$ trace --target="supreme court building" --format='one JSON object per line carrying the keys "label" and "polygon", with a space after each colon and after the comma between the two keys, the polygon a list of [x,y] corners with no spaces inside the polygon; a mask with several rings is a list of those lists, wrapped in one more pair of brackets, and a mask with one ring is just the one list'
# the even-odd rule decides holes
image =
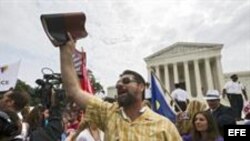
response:
{"label": "supreme court building", "polygon": [[[148,74],[148,78],[144,78],[149,81],[150,72],[153,71],[158,77],[165,88],[169,93],[173,91],[175,83],[180,83],[183,88],[187,90],[190,98],[195,98],[202,99],[208,89],[217,89],[221,93],[226,81],[230,80],[230,76],[233,74],[237,74],[241,82],[245,85],[249,99],[250,97],[250,71],[234,72],[224,74],[222,69],[221,58],[221,51],[223,47],[223,44],[210,43],[178,42],[161,50],[145,58],[144,59],[146,63]],[[107,90],[108,96],[115,97],[116,93],[115,86],[110,86]],[[228,104],[227,99],[226,101],[222,100],[223,104]]]}
{"label": "supreme court building", "polygon": [[149,76],[151,71],[154,71],[157,76],[165,87],[168,92],[171,92],[174,88],[174,83],[180,83],[184,89],[186,89],[190,97],[201,98],[205,94],[208,89],[213,89],[222,90],[224,83],[224,75],[222,70],[221,59],[221,50],[224,44],[203,43],[179,42],[163,49],[149,56],[144,59],[146,63]]}

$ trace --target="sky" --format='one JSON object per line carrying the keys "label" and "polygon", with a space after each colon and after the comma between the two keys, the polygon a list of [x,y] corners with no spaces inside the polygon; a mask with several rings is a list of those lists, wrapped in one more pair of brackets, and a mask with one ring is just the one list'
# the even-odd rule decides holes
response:
{"label": "sky", "polygon": [[[177,42],[191,42],[214,43],[220,43],[224,44],[222,51],[222,62],[223,72],[250,71],[250,0],[211,0],[207,1],[199,0],[21,0],[0,0],[0,65],[12,63],[21,60],[18,78],[24,81],[31,86],[37,86],[35,80],[43,77],[41,69],[45,67],[52,69],[56,73],[60,72],[59,54],[59,50],[53,46],[47,37],[42,27],[40,19],[41,14],[45,14],[75,12],[84,12],[86,15],[86,22],[85,26],[89,36],[78,41],[76,46],[79,50],[82,46],[87,53],[87,66],[93,73],[98,81],[106,88],[115,84],[122,71],[126,69],[131,69],[140,73],[147,79],[146,65],[144,58],[156,52]],[[50,73],[50,71],[45,69],[45,73]]]}

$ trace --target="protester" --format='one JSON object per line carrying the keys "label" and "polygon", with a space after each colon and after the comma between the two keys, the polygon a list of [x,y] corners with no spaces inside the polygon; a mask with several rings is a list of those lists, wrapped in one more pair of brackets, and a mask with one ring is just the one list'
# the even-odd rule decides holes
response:
{"label": "protester", "polygon": [[193,99],[195,100],[191,100],[187,107],[186,111],[182,112],[179,112],[177,115],[176,125],[181,135],[186,135],[190,134],[191,131],[193,127],[192,124],[192,120],[194,116],[197,112],[204,111],[205,111],[207,106],[205,105],[207,104],[199,100]]}
{"label": "protester", "polygon": [[[175,111],[178,112],[180,111],[181,108],[181,111],[185,111],[188,103],[189,102],[188,98],[188,94],[185,90],[181,88],[179,83],[176,83],[175,85],[175,89],[176,90],[172,91],[171,96],[176,103],[175,106]],[[175,102],[171,101],[171,105]],[[178,107],[179,105],[179,109]]]}
{"label": "protester", "polygon": [[246,102],[248,99],[245,88],[242,83],[241,84],[238,80],[238,76],[235,74],[233,74],[230,78],[232,79],[226,83],[223,89],[223,99],[227,94],[227,97],[232,108],[234,113],[235,113],[236,119],[237,121],[242,120],[242,115],[241,117],[243,105],[243,102],[244,104],[242,94],[244,95]]}
{"label": "protester", "polygon": [[[64,109],[62,116],[63,128],[63,133],[61,135],[61,141],[66,141],[67,137],[70,135],[71,129],[69,129],[70,124],[70,120],[71,118],[69,113],[67,109]],[[73,128],[72,131],[73,132],[74,132]]]}
{"label": "protester", "polygon": [[206,94],[205,99],[206,100],[209,107],[210,108],[206,111],[210,111],[215,119],[216,122],[218,126],[220,133],[223,137],[224,134],[224,130],[223,129],[224,125],[235,125],[236,123],[235,117],[233,111],[230,107],[223,105],[220,102],[220,95],[218,91],[219,90],[208,90]]}
{"label": "protester", "polygon": [[250,125],[250,102],[248,101],[245,106],[244,105],[243,111],[245,115],[244,120],[244,125]]}
{"label": "protester", "polygon": [[119,102],[112,103],[106,102],[82,90],[79,84],[76,73],[73,66],[72,58],[72,54],[75,47],[75,42],[70,35],[68,35],[70,40],[64,45],[60,47],[61,71],[64,85],[66,92],[76,103],[82,107],[87,107],[85,116],[87,120],[96,124],[99,128],[105,132],[104,140],[111,141],[119,140],[122,141],[155,140],[168,141],[180,141],[181,138],[174,124],[166,118],[159,115],[154,112],[147,107],[142,106],[144,92],[145,86],[145,82],[141,75],[133,71],[128,70],[123,72],[120,76],[120,79],[117,81],[116,86],[118,94],[117,101]]}
{"label": "protester", "polygon": [[8,91],[4,93],[1,99],[0,100],[0,110],[3,109],[7,109],[17,113],[21,111],[27,104],[28,106],[29,100],[29,95],[25,92],[23,92],[11,89],[11,90]]}
{"label": "protester", "polygon": [[[15,90],[11,88],[7,91],[6,91],[1,94],[0,105],[0,111],[9,111],[14,117],[14,113],[15,113],[17,117],[19,122],[20,122],[19,128],[12,128],[17,130],[15,131],[11,131],[17,133],[19,133],[14,135],[18,135],[21,134],[22,127],[21,120],[17,115],[19,111],[20,113],[23,108],[28,105],[29,101],[29,96],[26,92],[22,91]],[[15,139],[17,141],[22,139],[18,136],[14,137],[11,137],[13,141]]]}
{"label": "protester", "polygon": [[[28,116],[26,121],[29,125],[29,137],[28,135],[29,141],[57,141],[61,139],[61,136],[63,132],[62,120],[61,113],[61,109],[59,104],[55,98],[55,93],[52,93],[51,99],[51,107],[49,107],[49,109],[43,105],[38,105],[34,108],[32,110]],[[48,109],[49,111],[49,115],[47,112]]]}
{"label": "protester", "polygon": [[[17,112],[12,111],[8,109],[1,109],[0,112],[0,140],[3,141],[10,141],[14,140],[15,136],[19,135],[21,132],[21,122],[16,113]],[[18,141],[20,140],[15,140]]]}
{"label": "protester", "polygon": [[39,104],[33,108],[30,112],[27,117],[24,121],[25,122],[27,122],[28,123],[30,132],[34,130],[39,127],[43,127],[45,126],[46,116],[45,118],[43,113],[47,111],[47,109],[43,106],[40,104]]}
{"label": "protester", "polygon": [[216,124],[213,117],[210,112],[204,111],[200,111],[195,114],[193,119],[192,120],[193,130],[192,128],[192,133],[188,135],[182,136],[183,137],[183,141],[224,141],[223,137],[221,136],[219,132]]}
{"label": "protester", "polygon": [[77,136],[75,141],[104,141],[104,133],[97,127],[95,123],[91,123],[86,121],[84,124],[86,124],[86,127],[80,132],[78,136]]}
{"label": "protester", "polygon": [[29,124],[25,121],[27,121],[27,118],[29,114],[30,110],[30,106],[28,105],[24,107],[20,113],[21,113],[21,134],[19,134],[19,135],[15,137],[15,141],[19,141],[17,139],[21,140],[22,141],[28,141],[28,136]]}

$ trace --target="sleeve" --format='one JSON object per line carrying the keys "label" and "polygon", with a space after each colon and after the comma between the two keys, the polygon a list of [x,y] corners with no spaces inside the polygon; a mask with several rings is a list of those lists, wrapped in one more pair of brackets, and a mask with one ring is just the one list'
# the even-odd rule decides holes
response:
{"label": "sleeve", "polygon": [[85,116],[86,120],[91,122],[96,123],[99,128],[104,131],[106,126],[107,116],[108,118],[108,112],[110,112],[110,109],[113,104],[106,102],[98,98],[94,97],[87,103],[87,106]]}
{"label": "sleeve", "polygon": [[241,88],[241,90],[245,90],[245,86],[241,83],[239,84]]}
{"label": "sleeve", "polygon": [[164,140],[169,141],[182,141],[182,138],[179,133],[175,125],[173,124],[166,124],[168,128],[166,132],[165,131],[165,136],[168,137]]}
{"label": "sleeve", "polygon": [[218,119],[218,123],[220,127],[223,127],[225,125],[231,125],[229,124],[235,125],[236,123],[236,122],[233,111],[231,108],[227,107],[225,107],[221,114],[218,118],[217,121]]}
{"label": "sleeve", "polygon": [[171,94],[171,97],[175,100],[176,99],[176,95],[174,90]]}
{"label": "sleeve", "polygon": [[224,138],[221,136],[220,136],[215,140],[218,141],[224,141]]}
{"label": "sleeve", "polygon": [[185,141],[192,141],[192,135],[190,134],[186,135],[182,135],[182,140]]}

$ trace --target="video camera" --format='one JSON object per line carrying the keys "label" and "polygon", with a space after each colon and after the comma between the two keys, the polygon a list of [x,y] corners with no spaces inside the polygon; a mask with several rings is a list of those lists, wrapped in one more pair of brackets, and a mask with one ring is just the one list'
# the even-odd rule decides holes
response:
{"label": "video camera", "polygon": [[[42,71],[43,75],[43,79],[38,79],[34,82],[40,86],[38,90],[39,95],[41,102],[42,105],[48,107],[48,109],[51,105],[51,100],[52,92],[54,91],[56,95],[55,96],[56,99],[60,101],[63,101],[65,98],[65,92],[62,87],[62,81],[61,74],[57,73],[55,73],[49,68],[43,68]],[[45,70],[48,70],[52,72],[50,73],[45,73]]]}

